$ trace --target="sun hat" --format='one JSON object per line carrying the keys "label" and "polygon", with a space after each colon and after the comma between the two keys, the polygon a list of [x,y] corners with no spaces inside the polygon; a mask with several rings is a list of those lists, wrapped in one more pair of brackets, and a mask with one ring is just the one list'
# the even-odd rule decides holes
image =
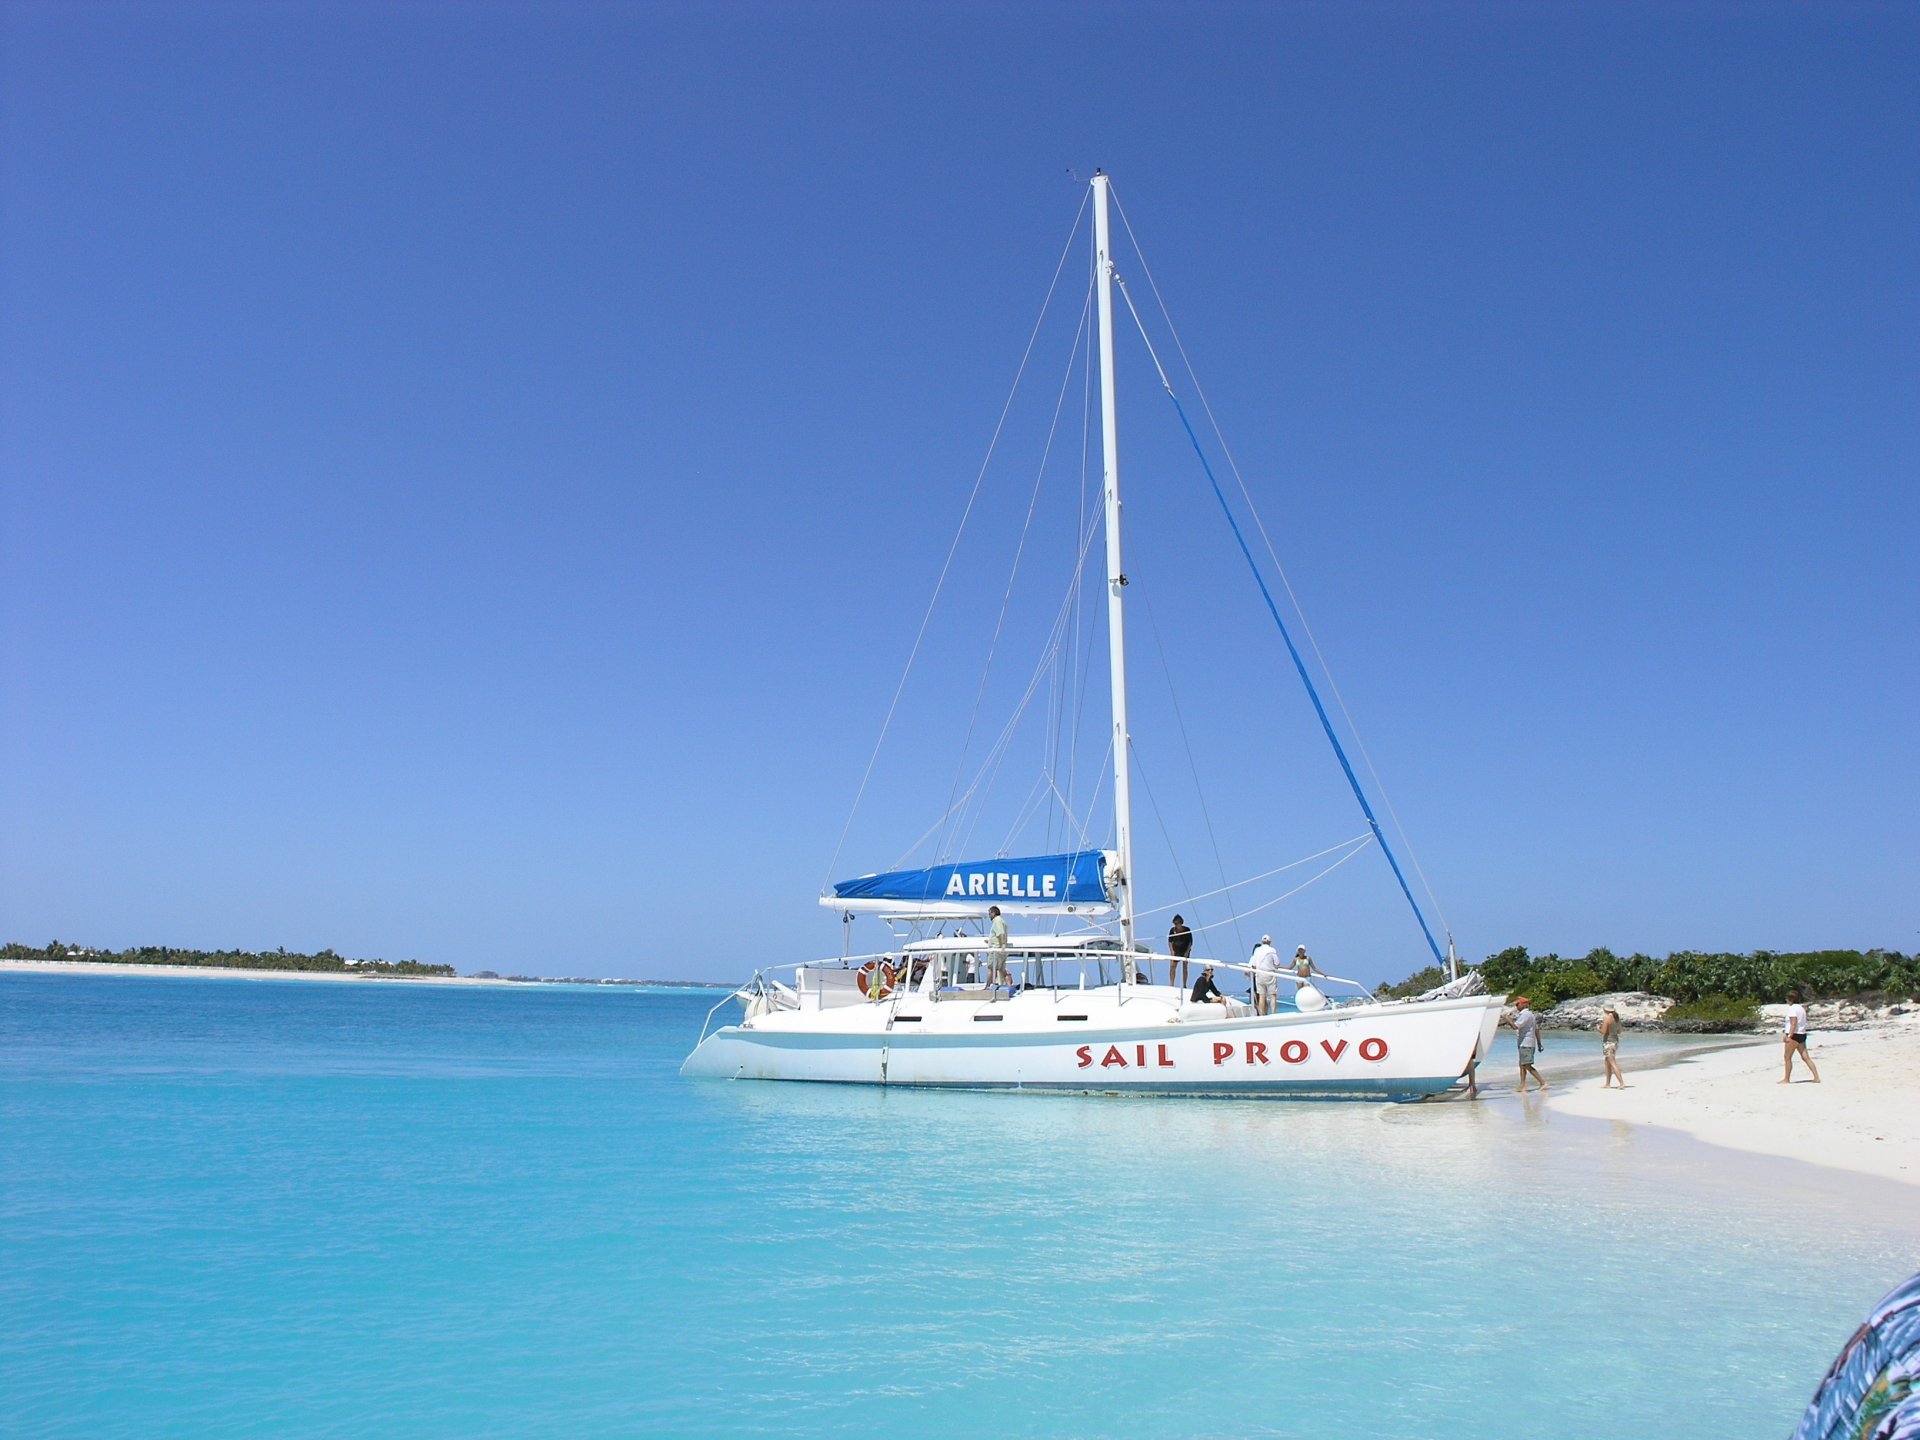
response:
{"label": "sun hat", "polygon": [[1307,947],[1303,944],[1296,946],[1296,954],[1305,954]]}
{"label": "sun hat", "polygon": [[1529,997],[1522,995],[1515,996],[1513,1002],[1515,1005],[1530,1004]]}

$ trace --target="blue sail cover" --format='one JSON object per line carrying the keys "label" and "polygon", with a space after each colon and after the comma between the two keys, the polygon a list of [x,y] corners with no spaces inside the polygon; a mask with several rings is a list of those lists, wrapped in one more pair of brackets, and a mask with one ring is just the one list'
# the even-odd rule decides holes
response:
{"label": "blue sail cover", "polygon": [[1106,853],[1098,850],[1037,857],[966,862],[869,875],[834,885],[835,900],[892,902],[937,907],[984,907],[1007,901],[1007,908],[1059,909],[1103,907],[1109,903],[1105,877]]}

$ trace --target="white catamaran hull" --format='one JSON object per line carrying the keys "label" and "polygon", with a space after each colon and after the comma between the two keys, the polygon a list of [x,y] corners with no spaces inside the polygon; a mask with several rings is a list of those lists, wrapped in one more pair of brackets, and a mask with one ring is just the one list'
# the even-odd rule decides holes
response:
{"label": "white catamaran hull", "polygon": [[711,1078],[812,1081],[902,1086],[1241,1096],[1409,1099],[1447,1090],[1492,1039],[1502,1000],[1484,995],[1414,1004],[1365,1004],[1315,1013],[1209,1018],[1194,1015],[1220,1007],[1185,1007],[1144,996],[1118,1005],[1075,990],[1039,990],[994,1003],[904,1001],[853,1006],[826,1012],[774,1012],[708,1034],[682,1067],[682,1075]]}

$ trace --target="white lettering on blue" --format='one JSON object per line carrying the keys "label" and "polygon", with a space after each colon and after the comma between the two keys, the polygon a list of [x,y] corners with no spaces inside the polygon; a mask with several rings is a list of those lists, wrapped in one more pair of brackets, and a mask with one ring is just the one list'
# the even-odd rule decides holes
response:
{"label": "white lettering on blue", "polygon": [[946,898],[1000,897],[1053,900],[1059,897],[1059,876],[1050,873],[1043,875],[996,872],[963,874],[956,872],[950,875],[945,890]]}

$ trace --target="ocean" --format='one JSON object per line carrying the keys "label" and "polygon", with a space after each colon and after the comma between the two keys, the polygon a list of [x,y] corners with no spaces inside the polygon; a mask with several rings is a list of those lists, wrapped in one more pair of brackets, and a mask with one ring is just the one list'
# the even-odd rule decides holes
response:
{"label": "ocean", "polygon": [[[1482,1071],[1502,1088],[1480,1104],[1288,1104],[909,1092],[681,1080],[676,1070],[719,994],[552,987],[497,988],[0,974],[0,1434],[9,1437],[311,1436],[502,1437],[899,1435],[1077,1437],[1618,1436],[1742,1440],[1789,1433],[1830,1360],[1875,1299],[1920,1263],[1912,1190],[1549,1113],[1506,1092],[1505,1055]],[[1598,1060],[1585,1037],[1553,1047],[1560,1068]]]}

